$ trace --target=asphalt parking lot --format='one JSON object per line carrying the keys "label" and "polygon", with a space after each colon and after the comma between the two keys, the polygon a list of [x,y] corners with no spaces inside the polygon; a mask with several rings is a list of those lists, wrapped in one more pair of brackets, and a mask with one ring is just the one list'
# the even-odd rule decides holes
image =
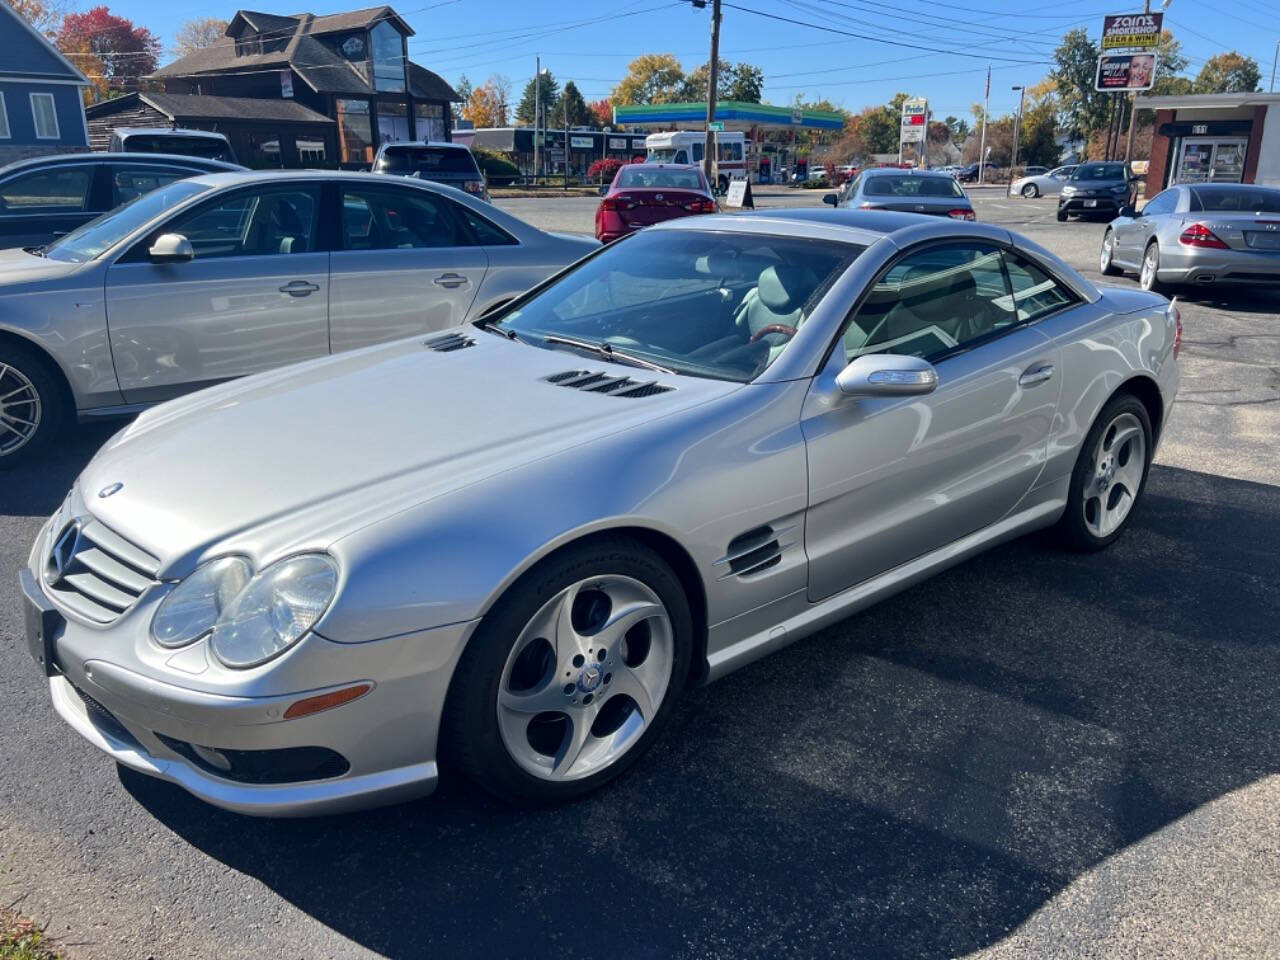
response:
{"label": "asphalt parking lot", "polygon": [[[1062,553],[1046,535],[1007,544],[688,697],[663,742],[614,788],[565,808],[510,810],[449,776],[435,798],[386,810],[312,821],[255,821],[221,813],[166,785],[115,767],[56,718],[24,644],[15,575],[37,528],[114,425],[76,431],[53,464],[0,477],[0,901],[45,922],[76,957],[617,957],[622,958],[1271,956],[1280,940],[1280,589],[1275,544],[1280,541],[1280,297],[1259,294],[1184,300],[1183,386],[1133,526],[1111,550],[1090,557]],[[975,192],[979,217],[1026,233],[1096,279],[1101,223],[1054,222],[1052,200],[1004,199],[992,191]],[[503,207],[547,229],[590,232],[594,199],[504,200]],[[757,206],[820,203],[816,191],[764,191]]]}

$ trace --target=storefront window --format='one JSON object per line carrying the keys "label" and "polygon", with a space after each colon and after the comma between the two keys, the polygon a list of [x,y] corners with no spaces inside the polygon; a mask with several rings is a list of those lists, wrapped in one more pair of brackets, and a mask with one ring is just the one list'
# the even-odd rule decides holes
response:
{"label": "storefront window", "polygon": [[379,102],[377,106],[378,132],[379,142],[383,143],[407,141],[411,139],[409,127],[407,106],[403,103],[391,102]]}
{"label": "storefront window", "polygon": [[326,162],[325,140],[317,138],[313,139],[300,137],[295,140],[300,162],[307,166],[316,165],[323,166]]}
{"label": "storefront window", "polygon": [[1210,138],[1185,138],[1178,143],[1176,172],[1172,183],[1203,183],[1212,182],[1239,183],[1243,180],[1244,161],[1248,140],[1243,138],[1216,139]]}
{"label": "storefront window", "polygon": [[278,133],[252,132],[248,136],[250,154],[246,165],[256,168],[277,168],[282,166],[280,143],[280,137]]}
{"label": "storefront window", "polygon": [[371,39],[374,82],[375,90],[382,92],[402,92],[406,91],[405,76],[404,46],[402,36],[388,21],[382,21],[370,31]]}
{"label": "storefront window", "polygon": [[443,141],[446,135],[444,122],[443,105],[436,103],[415,103],[416,132],[418,140]]}
{"label": "storefront window", "polygon": [[341,161],[345,163],[372,163],[373,145],[369,102],[365,100],[337,99],[337,109],[340,141]]}

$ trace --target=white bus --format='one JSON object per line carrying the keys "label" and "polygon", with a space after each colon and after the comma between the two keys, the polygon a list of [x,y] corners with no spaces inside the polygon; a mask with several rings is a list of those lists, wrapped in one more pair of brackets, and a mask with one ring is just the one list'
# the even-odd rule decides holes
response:
{"label": "white bus", "polygon": [[[692,131],[671,131],[651,134],[646,137],[647,162],[701,165],[704,157],[705,133]],[[718,150],[717,172],[717,187],[721,193],[726,192],[730,179],[745,179],[747,175],[745,133],[739,131],[715,133]]]}

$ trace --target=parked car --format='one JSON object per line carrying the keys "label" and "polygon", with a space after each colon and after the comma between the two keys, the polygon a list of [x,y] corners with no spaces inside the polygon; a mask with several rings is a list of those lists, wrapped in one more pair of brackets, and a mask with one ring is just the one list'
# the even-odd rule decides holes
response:
{"label": "parked car", "polygon": [[1049,168],[1041,165],[1028,165],[1023,168],[1023,172],[1024,176],[1035,176],[1045,174],[1049,172]]}
{"label": "parked car", "polygon": [[307,359],[453,326],[519,294],[598,246],[594,239],[546,234],[458,190],[415,180],[334,171],[206,174],[160,187],[44,247],[0,253],[0,466],[39,456],[62,423],[74,415],[94,417],[123,413],[223,380]]}
{"label": "parked car", "polygon": [[109,152],[132,152],[174,154],[233,163],[237,163],[237,158],[226,136],[220,133],[196,129],[153,127],[121,127],[112,131],[108,148]]}
{"label": "parked car", "polygon": [[1127,205],[1109,225],[1102,241],[1100,268],[1105,275],[1118,275],[1128,270],[1137,271],[1141,288],[1159,292],[1175,284],[1190,283],[1198,285],[1239,284],[1280,284],[1280,190],[1248,184],[1184,184],[1168,188],[1147,201],[1140,213]]}
{"label": "parked car", "polygon": [[1104,214],[1114,217],[1122,207],[1128,205],[1135,181],[1141,179],[1131,175],[1126,164],[1121,162],[1090,162],[1079,165],[1062,186],[1057,208],[1056,218],[1060,222],[1066,221],[1069,215],[1091,215]]}
{"label": "parked car", "polygon": [[602,189],[602,198],[595,214],[595,236],[602,242],[607,243],[652,224],[676,218],[718,212],[718,205],[700,168],[690,165],[646,163],[621,166],[609,187]]}
{"label": "parked car", "polygon": [[42,246],[108,211],[162,185],[204,173],[246,169],[234,164],[175,155],[113,153],[82,153],[45,156],[21,161],[0,168],[0,248]]}
{"label": "parked car", "polygon": [[490,200],[484,177],[470,149],[461,144],[429,142],[423,143],[385,143],[379,147],[372,165],[372,172],[414,177],[455,187],[486,201]]}
{"label": "parked car", "polygon": [[953,177],[936,171],[889,168],[871,168],[862,172],[840,192],[825,195],[822,200],[829,205],[867,210],[881,210],[919,213],[972,221],[977,218],[968,196]]}
{"label": "parked car", "polygon": [[1066,180],[1074,173],[1077,165],[1065,165],[1046,172],[1028,173],[1012,182],[1009,189],[1009,195],[1019,195],[1029,199],[1058,194]]}
{"label": "parked car", "polygon": [[321,813],[429,794],[439,779],[438,756],[507,800],[545,802],[579,796],[617,777],[653,745],[691,685],[712,681],[990,546],[1055,523],[1066,544],[1089,551],[1110,545],[1130,522],[1178,383],[1178,314],[1166,299],[1132,289],[1099,290],[1051,253],[1003,228],[884,212],[771,209],[767,217],[722,215],[665,221],[603,250],[472,325],[228,383],[147,412],[100,450],[41,529],[21,574],[29,644],[63,720],[120,764],[173,782],[214,805],[261,815]]}
{"label": "parked car", "polygon": [[[962,183],[976,183],[979,179],[979,164],[975,162],[964,166],[956,175],[956,179]],[[988,161],[985,165],[985,173],[983,180],[991,180],[1004,169],[998,164]]]}
{"label": "parked car", "polygon": [[935,168],[935,172],[942,173],[955,177],[964,167],[957,164],[953,164]]}

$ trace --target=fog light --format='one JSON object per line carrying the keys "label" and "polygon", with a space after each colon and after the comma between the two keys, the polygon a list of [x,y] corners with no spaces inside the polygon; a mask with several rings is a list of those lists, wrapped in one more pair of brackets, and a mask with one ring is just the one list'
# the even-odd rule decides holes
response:
{"label": "fog light", "polygon": [[372,689],[372,683],[362,683],[350,687],[296,701],[284,711],[284,719],[292,719],[316,713],[354,701]]}

